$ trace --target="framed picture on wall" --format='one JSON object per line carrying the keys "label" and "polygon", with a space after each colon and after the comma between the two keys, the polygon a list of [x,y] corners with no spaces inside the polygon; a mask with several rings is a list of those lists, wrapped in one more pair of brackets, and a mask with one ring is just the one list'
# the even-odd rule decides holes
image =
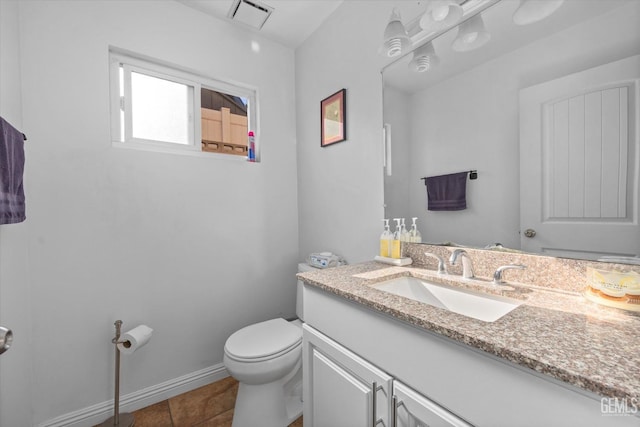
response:
{"label": "framed picture on wall", "polygon": [[346,88],[341,90],[326,98],[321,101],[321,146],[323,147],[346,140]]}

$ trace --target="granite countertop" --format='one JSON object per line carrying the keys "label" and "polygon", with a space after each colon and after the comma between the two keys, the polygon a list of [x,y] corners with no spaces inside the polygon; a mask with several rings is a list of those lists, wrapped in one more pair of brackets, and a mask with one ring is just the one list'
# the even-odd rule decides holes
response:
{"label": "granite countertop", "polygon": [[[297,274],[305,283],[387,314],[416,326],[442,335],[557,379],[606,397],[640,400],[640,316],[621,310],[606,307],[587,301],[580,293],[512,283],[499,287],[474,281],[466,283],[457,276],[450,275],[448,279],[437,275],[435,271],[413,267],[397,267],[375,262],[357,264]],[[521,305],[494,322],[485,322],[376,289],[369,285],[400,276],[422,277],[445,284],[465,287],[477,291],[496,294],[524,301]]]}

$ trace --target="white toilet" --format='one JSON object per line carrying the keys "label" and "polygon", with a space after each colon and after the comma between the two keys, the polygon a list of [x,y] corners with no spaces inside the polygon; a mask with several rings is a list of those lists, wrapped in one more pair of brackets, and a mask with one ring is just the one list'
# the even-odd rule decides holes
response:
{"label": "white toilet", "polygon": [[[234,412],[233,427],[286,427],[302,414],[302,318],[302,282],[298,280],[297,287],[296,314],[300,318],[289,322],[281,318],[272,319],[245,327],[232,334],[226,341],[224,351],[224,363],[230,375],[240,382]],[[310,271],[315,268],[305,264],[299,264],[298,272]]]}

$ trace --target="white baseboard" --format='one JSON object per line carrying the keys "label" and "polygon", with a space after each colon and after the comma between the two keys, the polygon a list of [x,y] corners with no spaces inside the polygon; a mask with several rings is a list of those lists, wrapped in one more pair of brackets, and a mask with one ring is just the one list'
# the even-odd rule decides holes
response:
{"label": "white baseboard", "polygon": [[[227,371],[223,364],[219,364],[173,379],[164,382],[120,397],[120,413],[131,412],[198,388],[229,376]],[[38,427],[90,427],[101,423],[113,415],[113,400],[110,400],[50,419],[38,425]]]}

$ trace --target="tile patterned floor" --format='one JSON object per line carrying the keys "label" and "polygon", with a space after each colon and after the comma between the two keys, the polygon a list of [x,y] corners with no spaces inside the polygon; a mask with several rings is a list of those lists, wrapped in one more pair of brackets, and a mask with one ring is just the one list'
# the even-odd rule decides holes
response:
{"label": "tile patterned floor", "polygon": [[[230,376],[214,383],[210,384],[139,410],[134,412],[135,422],[135,427],[231,427],[236,396],[238,388],[238,382]],[[302,417],[288,427],[303,427]]]}

